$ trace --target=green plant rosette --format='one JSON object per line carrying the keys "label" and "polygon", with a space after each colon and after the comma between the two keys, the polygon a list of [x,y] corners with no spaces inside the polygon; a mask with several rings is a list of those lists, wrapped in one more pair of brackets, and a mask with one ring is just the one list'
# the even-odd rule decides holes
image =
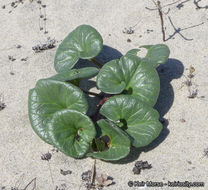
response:
{"label": "green plant rosette", "polygon": [[[33,129],[38,136],[46,142],[55,146],[62,152],[67,155],[74,158],[81,158],[85,156],[89,156],[108,161],[112,161],[121,159],[127,156],[130,151],[131,145],[138,148],[149,145],[152,141],[158,137],[162,129],[162,125],[159,121],[159,114],[156,110],[152,108],[156,103],[160,89],[160,82],[156,67],[167,62],[170,52],[169,48],[165,44],[149,45],[142,46],[137,49],[132,49],[119,59],[113,60],[107,63],[100,69],[93,67],[86,67],[77,69],[73,68],[82,59],[90,61],[101,67],[94,59],[101,51],[103,46],[103,39],[97,30],[91,26],[87,25],[80,25],[68,35],[59,46],[56,52],[54,63],[54,67],[58,74],[46,79],[42,79],[37,82],[34,88],[29,91],[28,106],[29,119]],[[103,92],[109,94],[113,94],[113,97],[106,99],[104,97],[98,105],[93,97],[94,109],[96,114],[90,115],[92,110],[88,109],[88,104],[84,92],[79,87],[81,79],[91,78],[97,76],[96,83],[98,88]],[[144,47],[147,51],[145,58],[140,58],[137,54]],[[97,120],[98,109],[105,119]],[[95,125],[90,118],[91,117],[96,121]]]}

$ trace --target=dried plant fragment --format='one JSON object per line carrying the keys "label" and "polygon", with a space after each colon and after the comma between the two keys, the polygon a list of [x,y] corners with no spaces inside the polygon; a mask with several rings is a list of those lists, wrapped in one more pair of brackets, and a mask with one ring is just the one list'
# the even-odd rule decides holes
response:
{"label": "dried plant fragment", "polygon": [[42,51],[51,49],[55,47],[57,45],[55,45],[57,41],[54,39],[50,39],[49,37],[48,41],[43,44],[39,44],[35,46],[31,47],[33,48],[31,49],[35,51],[35,53],[38,53]]}
{"label": "dried plant fragment", "polygon": [[51,153],[48,152],[48,153],[42,155],[41,158],[43,160],[49,161],[50,160],[52,156]]}

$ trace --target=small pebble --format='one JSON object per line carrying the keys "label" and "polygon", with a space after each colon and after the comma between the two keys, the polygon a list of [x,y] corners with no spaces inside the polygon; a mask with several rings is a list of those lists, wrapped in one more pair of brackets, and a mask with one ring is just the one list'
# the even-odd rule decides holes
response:
{"label": "small pebble", "polygon": [[15,6],[15,2],[12,2],[11,5],[13,8]]}
{"label": "small pebble", "polygon": [[136,167],[141,167],[141,166],[143,162],[141,161],[137,161],[135,164]]}
{"label": "small pebble", "polygon": [[186,121],[186,120],[182,118],[181,120],[180,118],[180,122],[185,123]]}
{"label": "small pebble", "polygon": [[3,104],[0,100],[0,111],[4,109],[6,106],[4,102]]}
{"label": "small pebble", "polygon": [[135,163],[135,167],[133,169],[133,173],[136,174],[140,174],[141,170],[153,168],[152,167],[150,163],[149,165],[147,161],[142,162],[144,161],[138,161]]}
{"label": "small pebble", "polygon": [[192,164],[192,162],[190,161],[186,161],[190,164]]}
{"label": "small pebble", "polygon": [[134,167],[133,169],[133,173],[136,174],[140,174],[141,170],[140,168]]}
{"label": "small pebble", "polygon": [[72,171],[71,170],[67,170],[65,171],[61,169],[60,168],[60,173],[65,176],[65,175],[72,174]]}
{"label": "small pebble", "polygon": [[81,176],[83,181],[87,181],[90,180],[91,176],[91,173],[93,173],[89,170],[85,172],[83,172]]}
{"label": "small pebble", "polygon": [[131,42],[131,39],[127,39],[127,42]]}
{"label": "small pebble", "polygon": [[51,153],[48,152],[48,153],[42,155],[41,158],[42,160],[46,160],[49,161],[50,160],[52,156]]}
{"label": "small pebble", "polygon": [[22,58],[21,61],[27,61],[28,57],[24,58]]}
{"label": "small pebble", "polygon": [[128,34],[133,34],[134,33],[134,29],[131,27],[127,28],[123,28],[125,29],[121,32]]}
{"label": "small pebble", "polygon": [[151,30],[147,29],[147,33],[153,32],[153,30]]}
{"label": "small pebble", "polygon": [[17,59],[15,58],[14,57],[9,55],[8,58],[10,61],[15,61]]}
{"label": "small pebble", "polygon": [[18,49],[22,47],[21,45],[17,45],[16,48],[18,48]]}

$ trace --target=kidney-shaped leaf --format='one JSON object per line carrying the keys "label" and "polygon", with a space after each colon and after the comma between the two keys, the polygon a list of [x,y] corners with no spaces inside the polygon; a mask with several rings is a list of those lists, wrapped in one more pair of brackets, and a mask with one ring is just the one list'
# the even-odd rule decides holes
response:
{"label": "kidney-shaped leaf", "polygon": [[99,34],[97,30],[92,27],[88,25],[82,25],[80,26],[79,26],[68,35],[59,46],[56,53],[55,58],[54,65],[57,72],[65,72],[70,70],[77,62],[80,58],[83,59],[90,59],[96,57],[100,52],[102,50],[103,42],[101,35]]}
{"label": "kidney-shaped leaf", "polygon": [[92,157],[110,161],[111,160],[118,160],[125,157],[129,154],[130,150],[130,141],[125,133],[120,129],[117,126],[113,125],[106,121],[102,119],[97,122],[100,133],[100,137],[104,136],[108,136],[110,141],[108,144],[108,150],[106,150],[98,152],[88,153],[87,156],[92,156]]}
{"label": "kidney-shaped leaf", "polygon": [[98,74],[97,79],[97,85],[100,90],[106,93],[113,94],[117,94],[122,93],[125,89],[127,92],[127,94],[131,94],[145,103],[152,106],[155,104],[159,94],[160,87],[160,83],[158,74],[156,70],[149,64],[144,60],[140,60],[138,57],[130,54],[124,56],[119,60],[115,60],[111,61],[104,65]]}
{"label": "kidney-shaped leaf", "polygon": [[69,71],[65,72],[62,72],[49,78],[50,79],[61,81],[66,82],[64,81],[69,81],[77,79],[91,78],[97,75],[99,71],[100,70],[94,67],[84,67],[86,68],[77,69],[73,69]]}
{"label": "kidney-shaped leaf", "polygon": [[148,50],[147,54],[145,58],[149,62],[155,67],[156,67],[160,64],[163,64],[167,62],[170,52],[169,47],[164,44],[159,44],[155,45],[151,45],[145,46],[141,46],[142,48],[146,48]]}
{"label": "kidney-shaped leaf", "polygon": [[63,110],[55,113],[52,118],[51,122],[48,123],[48,135],[51,140],[56,147],[61,151],[67,155],[76,158],[80,158],[84,156],[87,152],[92,141],[96,134],[96,131],[93,123],[90,119],[90,118],[80,112],[79,112],[72,110]]}
{"label": "kidney-shaped leaf", "polygon": [[159,134],[161,132],[162,126],[160,122],[158,121],[159,115],[157,111],[149,106],[144,104],[131,96],[125,95],[119,95],[108,99],[101,108],[100,113],[110,120],[114,122],[120,127],[129,135],[132,142],[132,145],[136,147],[142,147],[147,145],[153,141]]}
{"label": "kidney-shaped leaf", "polygon": [[58,81],[52,80],[39,80],[36,85],[34,89],[30,90],[29,95],[29,100],[28,104],[29,108],[29,115],[30,121],[34,131],[38,134],[38,136],[48,143],[52,144],[48,138],[47,131],[47,124],[51,119],[53,114],[58,111],[65,109],[70,109],[79,111],[83,113],[86,113],[88,109],[88,105],[84,95],[80,89],[73,85]]}

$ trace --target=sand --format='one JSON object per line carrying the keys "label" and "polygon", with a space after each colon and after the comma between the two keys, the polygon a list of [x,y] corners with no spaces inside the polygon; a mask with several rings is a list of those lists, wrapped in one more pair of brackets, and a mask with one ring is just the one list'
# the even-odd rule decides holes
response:
{"label": "sand", "polygon": [[[12,0],[1,0],[0,5],[0,93],[6,108],[0,111],[0,189],[10,190],[14,188],[18,189],[53,190],[57,189],[64,190],[73,190],[86,189],[81,178],[82,173],[91,169],[94,161],[90,158],[78,160],[65,156],[63,153],[54,151],[53,147],[43,142],[33,131],[29,122],[27,105],[29,89],[33,88],[37,80],[53,75],[55,71],[53,67],[54,56],[58,45],[70,31],[81,24],[89,24],[96,28],[101,34],[106,45],[100,58],[103,62],[119,57],[130,49],[139,47],[141,45],[163,43],[167,44],[171,51],[169,62],[158,69],[161,81],[161,92],[156,107],[165,121],[163,131],[157,140],[150,146],[142,150],[133,150],[131,156],[121,162],[111,163],[97,160],[96,167],[98,172],[106,174],[114,178],[115,184],[103,189],[112,190],[141,189],[137,187],[128,187],[128,181],[150,181],[167,183],[169,181],[176,181],[205,182],[205,187],[189,189],[207,189],[208,157],[204,156],[204,149],[208,148],[208,132],[207,128],[208,116],[208,76],[207,71],[208,53],[208,40],[207,36],[208,26],[208,10],[204,8],[197,9],[192,0],[178,5],[181,1],[163,8],[164,23],[166,39],[173,35],[167,42],[162,42],[161,24],[159,15],[157,10],[150,11],[144,7],[155,8],[151,0],[142,1],[134,0],[122,0],[118,1],[112,0],[105,1],[95,0],[42,0],[42,4],[46,5],[46,8],[42,8],[40,13],[39,5],[36,0],[30,1],[26,0],[15,8],[10,7]],[[58,40],[56,48],[37,53],[33,52],[32,47],[45,42],[48,37]],[[134,175],[132,170],[137,160],[147,161],[152,165],[151,169],[142,171],[140,175]],[[192,81],[193,85],[189,89],[184,83],[189,72],[190,65],[195,68],[194,77]],[[48,152],[52,153],[52,158],[48,161],[42,160],[40,156]],[[180,28],[185,38],[176,33],[169,20],[168,15],[176,28]],[[134,26],[134,34],[126,34],[122,32],[125,28]],[[199,94],[194,98],[188,98],[190,92],[197,90]],[[72,170],[71,174],[65,176],[60,173],[60,169],[65,170]],[[47,17],[46,26],[40,18],[41,13]],[[177,189],[165,186],[160,188],[153,187],[148,189]],[[161,6],[177,1],[163,0]],[[198,4],[202,7],[207,5],[208,1],[203,0]],[[8,56],[12,56],[14,60],[9,60]],[[1,7],[6,4],[5,10]],[[20,60],[27,57],[26,61]],[[166,15],[168,8],[170,12]],[[33,181],[28,187],[26,185]],[[21,48],[16,47],[21,44]]]}

